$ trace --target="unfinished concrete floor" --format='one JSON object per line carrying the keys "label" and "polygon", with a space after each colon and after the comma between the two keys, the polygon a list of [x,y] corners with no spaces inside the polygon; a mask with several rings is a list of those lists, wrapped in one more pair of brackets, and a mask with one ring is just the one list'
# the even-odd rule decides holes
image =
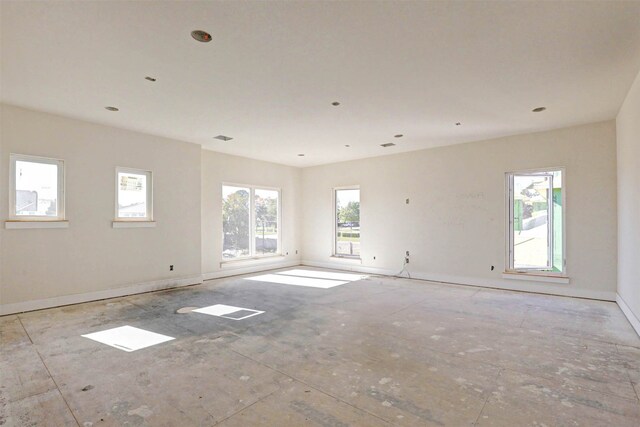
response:
{"label": "unfinished concrete floor", "polygon": [[[432,283],[401,279],[373,277],[326,289],[249,280],[244,276],[207,282],[203,285],[40,311],[0,318],[1,336],[0,426],[292,426],[307,425],[328,427],[349,426],[640,426],[640,340],[615,304],[611,303]],[[130,353],[85,338],[80,335],[127,325],[170,336],[176,339]],[[196,313],[176,314],[178,308],[207,306],[225,304],[266,311],[242,321]]]}

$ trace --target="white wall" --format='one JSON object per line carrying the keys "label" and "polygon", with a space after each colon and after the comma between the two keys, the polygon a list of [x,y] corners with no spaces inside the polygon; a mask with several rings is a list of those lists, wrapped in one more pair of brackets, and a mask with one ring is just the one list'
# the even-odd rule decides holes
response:
{"label": "white wall", "polygon": [[[220,277],[224,275],[237,274],[264,269],[299,264],[301,244],[300,235],[299,193],[301,170],[297,168],[203,150],[202,155],[202,269],[205,279]],[[222,256],[222,182],[277,188],[281,189],[281,240],[282,256],[266,258],[260,261],[238,261],[221,264]]]}
{"label": "white wall", "polygon": [[622,301],[621,306],[640,335],[640,73],[634,83],[617,117],[618,195],[618,230],[619,240],[618,255],[619,259],[618,268],[618,294]]}
{"label": "white wall", "polygon": [[[8,186],[9,152],[65,159],[66,165],[66,209],[69,229],[0,230],[0,310],[9,311],[106,297],[149,289],[132,285],[172,286],[200,282],[203,273],[207,278],[300,263],[302,253],[307,264],[389,273],[400,271],[404,250],[412,251],[410,270],[418,277],[489,286],[610,299],[615,297],[617,269],[617,242],[615,125],[613,121],[571,128],[310,168],[300,169],[202,150],[196,145],[3,105],[0,111],[0,221],[8,218]],[[567,285],[523,282],[501,279],[505,251],[504,172],[517,169],[566,166],[568,271],[572,282]],[[221,182],[277,187],[282,189],[282,257],[221,265]],[[638,205],[638,129],[634,119],[638,114],[638,81],[618,119],[621,144],[621,235],[620,294],[637,313]],[[116,165],[147,169],[154,171],[154,212],[157,228],[112,229],[115,199],[114,176]],[[332,187],[359,184],[362,190],[362,265],[345,264],[329,258],[332,248]],[[169,272],[168,264],[175,264],[175,272]]]}
{"label": "white wall", "polygon": [[[198,145],[147,135],[9,106],[1,105],[0,191],[1,261],[0,303],[4,312],[67,303],[116,295],[133,285],[148,284],[138,291],[154,287],[201,282],[200,247],[200,166],[200,149]],[[66,216],[69,221],[68,229],[4,229],[4,222],[8,217],[9,153],[17,153],[64,159],[66,170]],[[116,166],[139,168],[153,171],[155,228],[113,229]],[[175,265],[175,271],[169,272],[169,264]]]}
{"label": "white wall", "polygon": [[[203,150],[198,145],[128,131],[2,104],[0,112],[2,127],[0,138],[1,179],[0,184],[0,267],[0,314],[72,303],[201,282],[203,271],[206,279],[300,263],[301,250],[299,212],[301,170],[296,168]],[[282,200],[282,256],[255,261],[234,262],[221,265],[222,253],[221,182],[227,182],[280,188]],[[4,220],[8,219],[9,153],[16,153],[64,159],[66,172],[66,216],[69,221],[69,229],[4,229]],[[115,199],[115,169],[117,165],[153,171],[155,228],[112,229]],[[176,268],[173,272],[168,271],[171,264]]]}
{"label": "white wall", "polygon": [[[303,262],[309,265],[328,266],[384,273],[398,273],[401,269],[405,249],[411,252],[410,271],[417,277],[471,284],[614,300],[615,296],[617,268],[616,209],[616,149],[615,122],[610,121],[559,130],[511,137],[309,168],[302,170],[303,218]],[[565,167],[567,254],[569,284],[553,284],[502,279],[505,262],[505,172],[544,167]],[[332,187],[354,185],[361,186],[362,264],[354,264],[330,258],[332,250]]]}

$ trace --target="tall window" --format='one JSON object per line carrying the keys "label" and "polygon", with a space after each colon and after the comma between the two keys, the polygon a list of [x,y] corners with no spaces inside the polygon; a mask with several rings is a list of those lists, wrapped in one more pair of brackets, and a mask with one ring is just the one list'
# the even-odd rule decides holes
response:
{"label": "tall window", "polygon": [[278,250],[278,207],[279,193],[277,190],[255,189],[254,194],[255,226],[255,251],[256,255],[276,254]]}
{"label": "tall window", "polygon": [[564,207],[563,170],[548,170],[507,174],[509,193],[508,209],[509,227],[508,252],[509,261],[508,270],[519,272],[543,272],[561,274],[565,272],[564,235]]}
{"label": "tall window", "polygon": [[360,189],[351,187],[353,188],[343,188],[334,190],[335,210],[335,231],[334,254],[337,256],[354,257],[360,257]]}
{"label": "tall window", "polygon": [[64,220],[64,162],[61,160],[14,154],[10,154],[11,177],[10,182],[10,218],[16,220]]}
{"label": "tall window", "polygon": [[279,228],[280,220],[280,191],[276,189],[270,189],[247,186],[223,185],[222,190],[223,202],[222,206],[223,224],[223,259],[230,259],[265,256],[279,254],[280,250]]}
{"label": "tall window", "polygon": [[116,220],[125,221],[152,221],[153,217],[152,200],[152,173],[149,171],[118,167],[116,171]]}

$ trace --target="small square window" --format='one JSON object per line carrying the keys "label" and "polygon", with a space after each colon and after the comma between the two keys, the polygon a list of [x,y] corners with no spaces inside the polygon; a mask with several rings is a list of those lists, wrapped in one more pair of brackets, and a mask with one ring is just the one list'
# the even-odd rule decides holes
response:
{"label": "small square window", "polygon": [[10,154],[10,161],[11,174],[10,179],[10,220],[26,220],[55,221],[64,220],[64,161],[55,159],[15,154]]}
{"label": "small square window", "polygon": [[152,221],[152,173],[148,171],[118,167],[116,173],[116,210],[115,215],[117,221]]}

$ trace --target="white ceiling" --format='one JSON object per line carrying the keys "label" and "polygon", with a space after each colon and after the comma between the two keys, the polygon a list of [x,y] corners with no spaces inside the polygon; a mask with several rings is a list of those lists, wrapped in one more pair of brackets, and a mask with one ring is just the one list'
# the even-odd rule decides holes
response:
{"label": "white ceiling", "polygon": [[[213,150],[297,166],[305,166],[401,152],[610,119],[615,116],[640,66],[640,2],[239,2],[96,2],[1,2],[2,102],[196,143]],[[212,43],[195,43],[189,33],[198,28],[212,33]],[[220,133],[235,138],[226,143],[211,139]],[[547,112],[531,113],[532,107],[547,106]],[[379,144],[394,141],[398,146],[384,149]],[[120,112],[107,112],[104,106],[119,106]],[[157,78],[155,84],[144,80],[145,75]]]}

